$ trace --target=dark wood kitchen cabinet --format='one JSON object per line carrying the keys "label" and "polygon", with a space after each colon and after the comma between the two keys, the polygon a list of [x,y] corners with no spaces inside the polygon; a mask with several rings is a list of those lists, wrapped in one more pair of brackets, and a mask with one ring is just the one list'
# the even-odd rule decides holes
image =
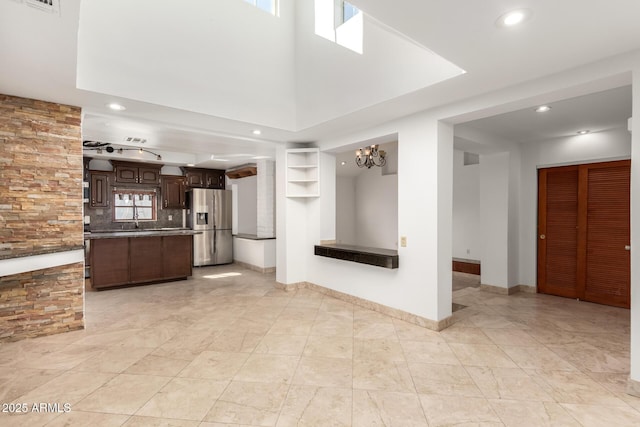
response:
{"label": "dark wood kitchen cabinet", "polygon": [[162,176],[161,180],[162,182],[162,207],[171,209],[175,208],[180,209],[185,208],[185,193],[186,189],[185,182],[185,178],[181,176]]}
{"label": "dark wood kitchen cabinet", "polygon": [[138,237],[129,239],[130,263],[130,283],[136,283],[157,281],[163,279],[163,251],[162,242],[163,238],[160,236],[153,236],[149,237]]}
{"label": "dark wood kitchen cabinet", "polygon": [[186,182],[187,187],[194,188],[205,188],[205,177],[202,169],[191,169],[183,168],[184,172],[185,172]]}
{"label": "dark wood kitchen cabinet", "polygon": [[93,240],[90,242],[91,272],[91,285],[95,288],[107,287],[116,285],[127,284],[129,281],[129,243],[128,239],[107,239],[103,240]]}
{"label": "dark wood kitchen cabinet", "polygon": [[90,196],[89,203],[91,208],[99,208],[108,207],[110,202],[109,183],[112,175],[110,172],[98,171],[90,171],[89,175],[90,177]]}
{"label": "dark wood kitchen cabinet", "polygon": [[182,279],[192,276],[192,267],[193,263],[192,252],[193,240],[192,235],[184,235],[145,235],[134,237],[103,238],[97,237],[91,238],[90,246],[91,284],[93,288],[97,289],[138,284],[160,282]]}
{"label": "dark wood kitchen cabinet", "polygon": [[181,168],[185,174],[187,187],[192,188],[200,188],[225,189],[225,170],[185,167]]}
{"label": "dark wood kitchen cabinet", "polygon": [[141,184],[159,186],[160,184],[160,172],[162,165],[137,163],[133,162],[125,162],[110,160],[114,168],[115,182],[118,183]]}
{"label": "dark wood kitchen cabinet", "polygon": [[163,270],[165,279],[170,279],[190,276],[192,273],[192,259],[193,241],[192,236],[175,236],[170,239],[163,239],[162,245],[163,259]]}
{"label": "dark wood kitchen cabinet", "polygon": [[207,188],[220,189],[225,189],[225,179],[224,181],[225,174],[223,170],[216,170],[210,169],[212,170],[205,170],[205,183]]}

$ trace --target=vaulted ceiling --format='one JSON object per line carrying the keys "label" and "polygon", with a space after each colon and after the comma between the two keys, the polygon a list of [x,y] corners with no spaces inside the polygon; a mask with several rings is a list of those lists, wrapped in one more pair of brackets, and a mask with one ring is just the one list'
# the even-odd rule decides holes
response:
{"label": "vaulted ceiling", "polygon": [[[532,80],[640,48],[640,2],[633,0],[518,0],[396,0],[351,0],[365,13],[364,54],[360,56],[313,34],[313,0],[280,0],[280,17],[274,17],[239,0],[193,0],[189,1],[125,0],[61,0],[59,16],[27,7],[21,0],[0,1],[0,57],[4,66],[0,75],[0,92],[15,95],[79,105],[85,113],[83,128],[85,138],[117,143],[127,136],[144,137],[153,149],[193,153],[199,164],[210,160],[210,155],[246,155],[234,159],[238,164],[251,156],[272,155],[275,145],[287,141],[312,141],[364,128],[408,114]],[[531,19],[519,28],[499,28],[494,22],[505,11],[525,7],[531,9]],[[113,112],[104,106],[113,100],[126,105],[127,111]],[[252,134],[254,128],[263,131],[259,137]]]}

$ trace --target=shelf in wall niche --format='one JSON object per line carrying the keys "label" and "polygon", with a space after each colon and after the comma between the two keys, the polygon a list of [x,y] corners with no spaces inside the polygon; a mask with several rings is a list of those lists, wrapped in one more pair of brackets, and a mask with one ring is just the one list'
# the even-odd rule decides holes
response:
{"label": "shelf in wall niche", "polygon": [[299,197],[303,198],[308,197],[319,197],[319,148],[302,148],[300,149],[290,149],[286,151],[286,196],[292,198]]}
{"label": "shelf in wall niche", "polygon": [[324,244],[314,246],[314,255],[320,256],[376,266],[391,269],[397,269],[399,266],[399,258],[397,250],[393,250],[378,248],[374,248],[340,244]]}

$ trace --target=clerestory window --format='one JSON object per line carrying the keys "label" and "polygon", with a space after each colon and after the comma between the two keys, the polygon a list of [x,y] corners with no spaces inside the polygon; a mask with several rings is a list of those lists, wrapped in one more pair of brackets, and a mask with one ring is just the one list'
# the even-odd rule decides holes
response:
{"label": "clerestory window", "polygon": [[315,33],[320,36],[360,54],[363,54],[363,28],[364,24],[363,13],[357,8],[348,2],[343,0],[315,0]]}
{"label": "clerestory window", "polygon": [[277,0],[243,0],[246,2],[255,6],[260,9],[270,13],[273,15],[277,15]]}

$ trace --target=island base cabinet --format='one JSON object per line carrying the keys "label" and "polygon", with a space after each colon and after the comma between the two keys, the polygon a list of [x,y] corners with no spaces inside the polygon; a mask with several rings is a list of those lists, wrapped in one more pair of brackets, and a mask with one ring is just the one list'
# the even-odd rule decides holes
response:
{"label": "island base cabinet", "polygon": [[[130,279],[131,283],[140,283],[163,280],[164,276],[163,267],[163,250],[162,243],[163,237],[158,236],[150,237],[130,238]],[[171,237],[170,241],[175,240]]]}
{"label": "island base cabinet", "polygon": [[180,236],[154,236],[96,239],[91,240],[91,286],[96,289],[173,280],[186,278],[192,275],[192,235]]}
{"label": "island base cabinet", "polygon": [[91,285],[95,288],[115,286],[129,283],[129,243],[128,239],[106,239],[102,240],[92,240],[90,245],[91,257]]}
{"label": "island base cabinet", "polygon": [[163,265],[165,278],[180,278],[192,275],[192,260],[193,240],[193,236],[176,236],[170,240],[167,239],[163,240]]}

